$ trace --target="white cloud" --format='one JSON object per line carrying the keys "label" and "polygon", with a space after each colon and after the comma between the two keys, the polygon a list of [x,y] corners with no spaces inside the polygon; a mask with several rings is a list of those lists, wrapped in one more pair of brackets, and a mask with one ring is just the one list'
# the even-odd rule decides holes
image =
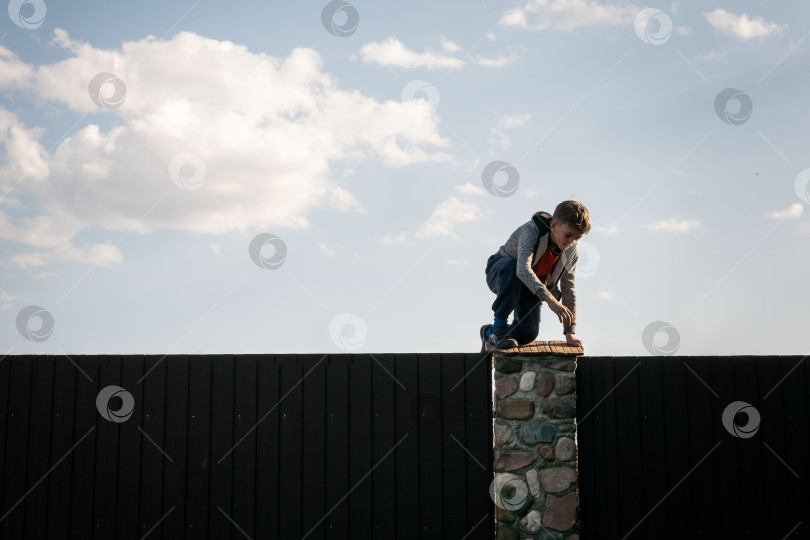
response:
{"label": "white cloud", "polygon": [[357,213],[366,214],[367,212],[351,193],[339,186],[335,186],[330,191],[329,200],[330,204],[336,208],[343,211],[353,211]]}
{"label": "white cloud", "polygon": [[[367,63],[373,63],[384,66],[390,66],[408,69],[422,68],[431,69],[450,69],[463,67],[467,63],[463,60],[449,55],[438,53],[427,48],[421,54],[408,48],[394,36],[390,36],[381,42],[371,42],[362,46],[359,52],[363,61]],[[511,63],[517,58],[513,53],[507,57],[489,58],[478,55],[471,57],[472,62],[485,67],[502,67]],[[453,42],[442,38],[441,43],[443,49],[449,53],[459,52],[462,48]]]}
{"label": "white cloud", "polygon": [[491,41],[495,41],[496,39],[496,35],[492,32],[490,31],[485,34],[485,37]]}
{"label": "white cloud", "polygon": [[509,130],[524,127],[532,117],[532,113],[524,113],[526,114],[506,115],[500,115],[496,123],[497,127],[490,128],[490,133],[494,135],[500,143],[502,148],[509,148],[511,145],[511,138],[501,130]]}
{"label": "white cloud", "polygon": [[677,0],[679,1],[673,1],[671,5],[670,10],[672,14],[677,15],[678,13],[678,7],[682,0]]}
{"label": "white cloud", "polygon": [[524,113],[526,114],[505,115],[500,116],[498,120],[498,126],[503,129],[514,129],[524,127],[530,120],[532,116],[532,113]]}
{"label": "white cloud", "polygon": [[13,304],[14,299],[4,290],[0,287],[0,309],[9,309]]}
{"label": "white cloud", "polygon": [[464,184],[454,187],[455,191],[460,194],[475,195],[485,195],[486,193],[483,189],[468,182]]}
{"label": "white cloud", "polygon": [[457,44],[453,42],[442,36],[441,41],[442,48],[446,51],[451,52],[457,52],[461,50],[461,47]]}
{"label": "white cloud", "polygon": [[502,148],[509,148],[511,145],[511,138],[496,127],[492,127],[489,132],[496,136],[500,143]]}
{"label": "white cloud", "polygon": [[675,218],[669,218],[671,219],[660,220],[653,224],[645,225],[644,228],[655,231],[664,231],[686,233],[691,231],[700,226],[699,222],[695,220],[679,220]]}
{"label": "white cloud", "polygon": [[394,236],[389,234],[384,235],[381,241],[382,246],[395,245],[413,245],[415,242],[409,239],[404,232],[398,235]]}
{"label": "white cloud", "polygon": [[674,29],[675,33],[682,36],[692,36],[694,32],[692,28],[691,27],[683,26],[676,26]]}
{"label": "white cloud", "polygon": [[324,253],[328,255],[334,255],[335,251],[327,246],[323,243],[318,241],[317,245],[321,250]]}
{"label": "white cloud", "polygon": [[725,59],[726,55],[726,51],[709,51],[709,52],[698,54],[694,59],[695,61],[702,62],[720,61]]}
{"label": "white cloud", "polygon": [[764,215],[773,219],[798,219],[803,215],[804,207],[800,204],[797,203],[792,205],[786,210],[770,212]]}
{"label": "white cloud", "polygon": [[32,252],[12,256],[11,260],[21,268],[45,266],[59,262],[72,262],[107,267],[114,263],[123,263],[123,256],[120,250],[113,244],[96,244],[84,248],[80,248],[72,245],[63,245],[57,246],[47,251]]}
{"label": "white cloud", "polygon": [[438,205],[431,216],[423,226],[416,234],[420,237],[445,236],[457,237],[453,229],[461,223],[473,221],[479,219],[481,212],[476,204],[463,201],[454,196],[450,196],[449,198]]}
{"label": "white cloud", "polygon": [[606,227],[597,225],[593,227],[594,232],[602,233],[607,235],[618,234],[619,230],[616,223],[611,223]]}
{"label": "white cloud", "polygon": [[741,39],[750,39],[758,37],[764,37],[773,34],[777,34],[783,31],[786,27],[765,21],[762,17],[751,18],[745,13],[739,15],[728,12],[722,9],[717,9],[711,12],[704,12],[704,15],[713,28],[727,35],[735,36]]}
{"label": "white cloud", "polygon": [[608,292],[604,291],[600,291],[597,295],[599,299],[606,300],[611,300],[614,298],[612,294]]}
{"label": "white cloud", "polygon": [[221,252],[221,245],[218,243],[211,243],[213,244],[209,244],[209,246],[214,254],[219,255]]}
{"label": "white cloud", "polygon": [[799,233],[805,234],[810,233],[810,223],[803,223],[798,230]]}
{"label": "white cloud", "polygon": [[[20,266],[39,266],[63,260],[105,265],[124,260],[121,251],[111,244],[73,246],[72,237],[88,227],[96,227],[146,233],[162,227],[209,235],[284,227],[308,227],[307,213],[324,202],[344,211],[364,212],[361,206],[348,191],[333,184],[330,166],[334,162],[372,158],[394,168],[424,161],[447,161],[453,157],[440,151],[451,143],[440,135],[436,117],[413,114],[413,104],[396,101],[379,102],[356,91],[341,89],[333,76],[323,71],[321,58],[313,49],[295,48],[286,59],[252,52],[242,45],[207,38],[185,31],[164,42],[151,37],[122,44],[121,49],[109,50],[71,40],[63,29],[55,29],[55,40],[76,56],[52,64],[33,66],[21,62],[13,53],[0,46],[0,88],[16,106],[47,103],[65,106],[75,113],[88,113],[88,123],[60,142],[50,155],[40,143],[44,130],[26,127],[15,115],[0,107],[0,151],[5,147],[5,160],[0,161],[0,190],[14,190],[1,201],[5,207],[19,206],[23,194],[45,213],[35,218],[0,214],[0,238],[41,249],[11,257]],[[88,97],[88,82],[101,71],[113,73],[126,83],[126,97],[120,109],[104,111]],[[208,171],[198,190],[181,189],[170,180],[168,166],[174,156],[187,152],[197,155]],[[115,127],[104,130],[93,121],[113,116]]]}
{"label": "white cloud", "polygon": [[625,6],[620,6],[582,0],[529,0],[525,5],[508,11],[500,21],[500,25],[511,26],[533,30],[570,30],[580,27],[605,26],[614,26],[631,24],[635,15],[639,8],[631,5]]}
{"label": "white cloud", "polygon": [[508,65],[516,59],[516,56],[512,55],[508,57],[503,56],[496,58],[488,58],[478,55],[477,55],[472,58],[478,64],[485,67],[502,67]]}
{"label": "white cloud", "polygon": [[373,42],[363,45],[359,52],[364,62],[404,68],[419,68],[436,69],[459,68],[465,64],[462,60],[428,50],[422,53],[415,52],[407,48],[396,37],[390,36],[381,43]]}

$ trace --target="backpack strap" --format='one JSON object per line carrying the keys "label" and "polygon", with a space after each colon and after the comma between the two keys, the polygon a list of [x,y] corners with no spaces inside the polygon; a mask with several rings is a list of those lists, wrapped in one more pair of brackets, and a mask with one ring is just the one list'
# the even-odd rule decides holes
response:
{"label": "backpack strap", "polygon": [[550,232],[550,223],[552,216],[546,212],[541,211],[533,213],[532,220],[539,231],[536,243],[534,249],[535,254],[539,245],[540,239],[546,232]]}

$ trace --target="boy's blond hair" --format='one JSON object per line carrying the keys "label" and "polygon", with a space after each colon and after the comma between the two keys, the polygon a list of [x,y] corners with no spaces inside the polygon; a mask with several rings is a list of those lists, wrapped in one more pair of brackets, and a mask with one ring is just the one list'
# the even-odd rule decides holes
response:
{"label": "boy's blond hair", "polygon": [[591,227],[590,220],[590,214],[586,207],[581,202],[570,200],[559,203],[554,211],[552,218],[554,221],[566,224],[577,230],[579,234],[583,235],[588,233]]}

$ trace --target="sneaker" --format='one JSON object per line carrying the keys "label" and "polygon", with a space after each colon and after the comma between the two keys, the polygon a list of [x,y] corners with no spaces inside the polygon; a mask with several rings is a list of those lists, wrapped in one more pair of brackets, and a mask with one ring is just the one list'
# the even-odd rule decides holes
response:
{"label": "sneaker", "polygon": [[480,328],[479,333],[482,345],[481,346],[481,354],[487,351],[486,347],[487,337],[487,331],[493,326],[490,324],[486,324]]}
{"label": "sneaker", "polygon": [[488,329],[492,328],[491,324],[481,326],[480,335],[482,342],[482,352],[485,352],[495,350],[503,350],[517,348],[518,344],[516,340],[508,336],[509,328],[505,327],[494,329],[490,332],[489,338],[486,338],[486,333]]}

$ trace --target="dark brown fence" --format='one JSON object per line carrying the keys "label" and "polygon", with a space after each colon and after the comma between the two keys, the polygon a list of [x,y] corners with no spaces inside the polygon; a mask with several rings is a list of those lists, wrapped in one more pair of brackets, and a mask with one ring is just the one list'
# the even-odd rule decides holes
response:
{"label": "dark brown fence", "polygon": [[[491,479],[491,364],[479,354],[138,356],[7,356],[0,364],[0,539],[281,538],[493,538],[492,504],[486,493]],[[803,357],[580,357],[577,364],[578,412],[578,461],[582,539],[779,539],[809,537],[810,495],[808,491],[810,444],[810,368]],[[126,396],[132,396],[132,416],[123,421],[105,420],[101,414],[126,409]],[[112,384],[126,390],[97,405],[98,393]]]}
{"label": "dark brown fence", "polygon": [[[349,355],[103,356],[7,356],[0,363],[0,539],[182,539],[421,538],[492,539],[493,506],[487,494],[491,478],[491,364],[479,354]],[[101,390],[111,385],[122,387],[133,399],[132,416],[121,422],[104,420],[95,402]],[[126,392],[109,398],[109,410],[126,412]]]}
{"label": "dark brown fence", "polygon": [[[577,365],[579,482],[582,539],[631,539],[680,540],[684,538],[774,540],[810,537],[810,467],[810,411],[809,407],[810,367],[804,357],[582,357]],[[723,423],[724,412],[733,420],[730,431]]]}

